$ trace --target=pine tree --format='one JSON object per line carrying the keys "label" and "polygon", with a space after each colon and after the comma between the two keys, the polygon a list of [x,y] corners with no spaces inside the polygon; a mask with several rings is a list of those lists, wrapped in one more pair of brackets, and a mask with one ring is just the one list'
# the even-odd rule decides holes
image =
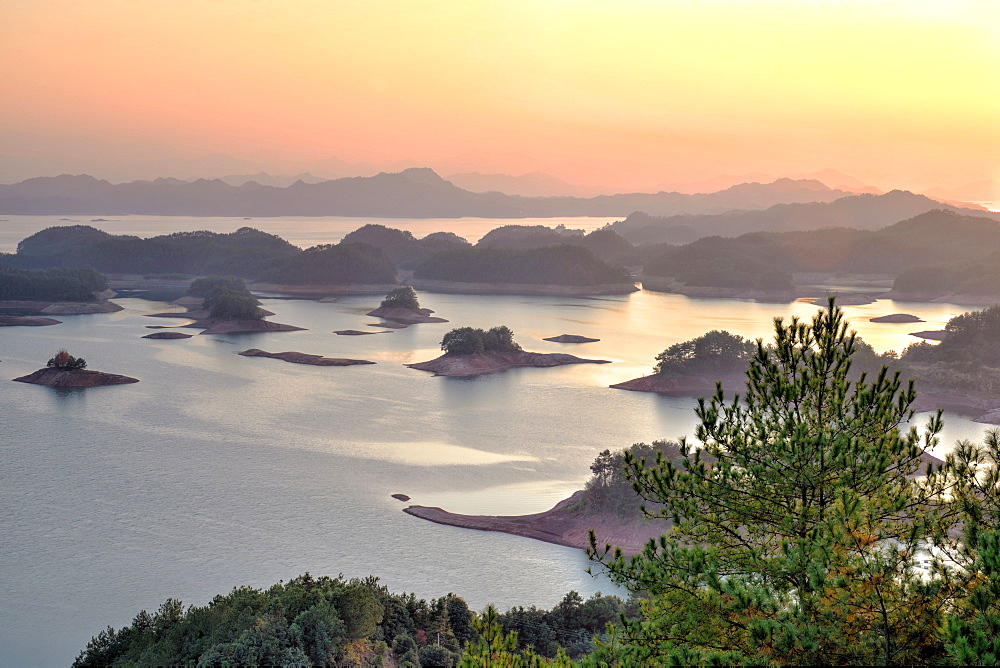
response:
{"label": "pine tree", "polygon": [[[591,556],[604,563],[613,579],[646,596],[641,621],[622,624],[620,645],[606,657],[630,664],[694,663],[865,664],[925,663],[944,656],[943,645],[934,632],[945,605],[961,591],[939,566],[929,576],[917,568],[934,542],[945,536],[955,513],[937,503],[949,478],[921,461],[921,438],[914,428],[901,432],[901,425],[913,417],[914,388],[885,370],[851,383],[848,376],[857,341],[832,299],[809,323],[776,319],[773,345],[758,342],[747,372],[747,393],[726,402],[720,386],[711,400],[698,402],[697,448],[682,441],[680,457],[671,462],[660,454],[654,466],[626,455],[626,469],[636,491],[645,501],[663,505],[646,513],[669,521],[672,528],[633,558],[591,539]],[[929,423],[923,445],[932,446],[941,427],[940,414]]]}

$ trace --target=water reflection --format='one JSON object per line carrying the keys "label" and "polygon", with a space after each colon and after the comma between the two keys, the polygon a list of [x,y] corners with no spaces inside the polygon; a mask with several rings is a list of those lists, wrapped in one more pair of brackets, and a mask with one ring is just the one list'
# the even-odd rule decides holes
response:
{"label": "water reflection", "polygon": [[[421,294],[421,302],[451,322],[420,325],[375,336],[334,336],[332,329],[364,329],[378,297],[346,297],[337,303],[265,299],[274,321],[306,327],[305,331],[154,341],[139,338],[160,321],[144,316],[168,305],[128,298],[126,312],[64,318],[64,323],[41,332],[17,328],[0,329],[4,372],[10,378],[33,372],[60,347],[85,358],[93,368],[140,378],[140,384],[69,391],[0,382],[0,442],[7,464],[0,471],[0,520],[6,612],[0,611],[0,664],[21,665],[2,649],[15,645],[51,664],[66,664],[103,625],[126,625],[140,608],[154,609],[169,595],[197,605],[238,584],[262,586],[303,573],[379,574],[390,588],[435,597],[454,590],[474,606],[553,605],[571,588],[587,595],[612,587],[583,573],[587,560],[575,551],[516,537],[444,527],[406,516],[389,494],[403,492],[419,503],[470,513],[522,514],[544,511],[587,480],[594,455],[605,449],[694,434],[694,399],[609,389],[607,385],[649,373],[656,355],[669,345],[720,328],[751,338],[771,338],[773,316],[811,318],[818,308],[807,303],[769,304],[736,300],[700,300],[667,294],[640,292],[604,299]],[[469,379],[437,377],[402,365],[439,356],[439,340],[453,326],[489,327],[508,324],[526,349],[613,360],[613,364],[521,369]],[[868,318],[902,311],[920,315],[919,329],[935,329],[961,309],[955,305],[880,302],[844,309],[854,328],[878,350],[901,350],[911,339],[909,326],[870,323]],[[233,354],[247,347],[374,360],[378,364],[352,367],[312,367]],[[980,439],[986,426],[948,414],[940,446],[943,452],[961,438]],[[540,340],[561,333],[588,335],[601,341],[573,346]],[[518,568],[499,579],[500,555],[518,554]],[[38,628],[60,628],[60,638],[39,637]]]}

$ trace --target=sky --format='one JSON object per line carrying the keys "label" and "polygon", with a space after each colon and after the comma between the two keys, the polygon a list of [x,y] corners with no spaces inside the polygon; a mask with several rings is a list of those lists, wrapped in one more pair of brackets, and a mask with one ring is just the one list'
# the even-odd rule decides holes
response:
{"label": "sky", "polygon": [[0,5],[0,180],[9,182],[30,176],[85,172],[118,181],[161,176],[184,178],[261,171],[339,176],[427,165],[444,175],[465,171],[517,174],[545,172],[568,182],[633,190],[742,174],[785,176],[832,168],[882,188],[976,190],[980,199],[1000,198],[1000,158],[1000,3],[990,0],[156,0],[1,0]]}

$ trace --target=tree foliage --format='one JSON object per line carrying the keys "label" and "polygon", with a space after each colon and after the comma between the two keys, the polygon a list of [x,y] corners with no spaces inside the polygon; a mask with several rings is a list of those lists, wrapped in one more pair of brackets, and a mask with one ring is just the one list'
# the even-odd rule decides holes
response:
{"label": "tree foliage", "polygon": [[514,332],[506,326],[501,325],[485,330],[469,327],[456,328],[445,334],[440,345],[446,354],[461,355],[472,355],[487,352],[510,352],[522,350],[520,346],[513,339]]}
{"label": "tree foliage", "polygon": [[245,289],[241,291],[235,290],[225,287],[217,287],[204,299],[203,307],[209,310],[211,317],[228,320],[262,319],[258,310],[258,301]]}
{"label": "tree foliage", "polygon": [[244,279],[234,276],[222,276],[214,275],[196,279],[190,284],[186,294],[188,296],[201,297],[207,297],[220,288],[225,288],[233,291],[242,292],[248,290]]}
{"label": "tree foliage", "polygon": [[389,292],[379,306],[385,308],[397,308],[420,309],[418,298],[415,290],[410,286],[402,286],[404,287],[395,288]]}
{"label": "tree foliage", "polygon": [[54,357],[49,359],[46,364],[47,367],[65,371],[82,370],[86,369],[88,363],[82,358],[77,358],[71,355],[65,350],[60,350]]}
{"label": "tree foliage", "polygon": [[34,271],[8,268],[0,266],[0,300],[53,301],[95,301],[94,293],[107,290],[107,280],[105,276],[89,266],[72,269],[51,269]]}
{"label": "tree foliage", "polygon": [[[758,344],[747,371],[747,395],[727,402],[721,389],[697,406],[699,448],[682,441],[677,462],[660,456],[653,466],[626,454],[625,463],[635,490],[648,502],[647,513],[672,522],[670,531],[632,558],[592,543],[591,555],[605,564],[614,580],[647,595],[641,621],[623,625],[623,641],[612,653],[616,659],[635,664],[686,663],[902,664],[941,661],[947,655],[934,630],[944,609],[961,595],[961,581],[934,560],[934,578],[918,576],[917,559],[933,546],[946,543],[959,513],[942,502],[950,477],[923,464],[917,430],[900,431],[912,414],[913,388],[885,370],[852,382],[848,376],[857,341],[832,302],[809,323],[776,320],[774,345]],[[938,416],[928,426],[923,445],[933,444],[941,423]]]}
{"label": "tree foliage", "polygon": [[653,371],[658,374],[679,375],[699,375],[705,373],[715,373],[726,374],[743,372],[756,347],[753,342],[725,331],[713,330],[697,338],[672,345],[656,356],[657,363]]}
{"label": "tree foliage", "polygon": [[624,283],[629,283],[633,280],[625,269],[604,262],[582,246],[559,245],[522,250],[514,249],[476,248],[453,250],[435,254],[416,264],[414,276],[418,278],[462,282],[512,284],[590,285]]}

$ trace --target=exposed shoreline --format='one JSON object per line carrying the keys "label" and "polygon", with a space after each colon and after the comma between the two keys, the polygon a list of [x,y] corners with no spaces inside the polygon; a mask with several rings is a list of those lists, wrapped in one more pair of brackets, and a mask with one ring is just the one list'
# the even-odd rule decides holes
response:
{"label": "exposed shoreline", "polygon": [[571,509],[580,499],[583,491],[577,491],[568,498],[561,501],[550,510],[535,514],[515,516],[469,515],[452,513],[436,507],[410,506],[403,510],[406,514],[440,524],[468,529],[506,533],[573,548],[584,549],[589,546],[589,531],[594,529],[599,547],[607,543],[620,547],[626,554],[635,554],[641,551],[648,541],[665,533],[669,528],[669,524],[661,520],[648,520],[642,519],[632,523],[626,523],[616,516],[606,513],[585,514]]}
{"label": "exposed shoreline", "polygon": [[90,387],[138,383],[139,379],[122,375],[90,370],[64,370],[52,368],[42,368],[30,374],[13,379],[13,381],[45,386],[50,387]]}
{"label": "exposed shoreline", "polygon": [[634,283],[601,284],[584,286],[545,284],[510,284],[461,282],[414,278],[409,281],[410,286],[422,291],[452,294],[515,295],[576,296],[591,296],[628,294],[640,290]]}
{"label": "exposed shoreline", "polygon": [[430,361],[406,365],[407,367],[432,372],[437,376],[468,377],[504,371],[517,367],[530,367],[543,368],[582,363],[603,364],[611,362],[607,360],[586,359],[563,353],[539,353],[524,351],[512,351],[510,352],[487,352],[476,355],[464,355],[446,354]]}

